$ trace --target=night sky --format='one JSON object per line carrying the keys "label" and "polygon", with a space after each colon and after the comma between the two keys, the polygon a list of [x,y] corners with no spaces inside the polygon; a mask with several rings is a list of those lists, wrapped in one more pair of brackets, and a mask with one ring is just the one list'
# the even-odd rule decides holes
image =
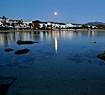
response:
{"label": "night sky", "polygon": [[[69,23],[84,23],[94,21],[98,21],[105,22],[105,0],[0,0],[0,16],[4,16],[3,15],[11,19],[17,19],[30,20],[34,20],[51,21],[55,21]],[[58,12],[58,16],[54,16],[54,13],[55,11]]]}

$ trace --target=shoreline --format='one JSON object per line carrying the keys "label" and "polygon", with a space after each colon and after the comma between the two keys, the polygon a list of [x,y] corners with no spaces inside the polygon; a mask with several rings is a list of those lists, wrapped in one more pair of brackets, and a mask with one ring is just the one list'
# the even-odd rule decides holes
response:
{"label": "shoreline", "polygon": [[0,30],[0,34],[1,33],[11,32],[9,33],[14,32],[33,32],[46,31],[44,32],[51,31],[105,31],[105,30],[97,29],[86,30],[82,29],[75,29],[77,30],[73,29],[59,29],[47,30],[42,30],[38,29],[40,30]]}

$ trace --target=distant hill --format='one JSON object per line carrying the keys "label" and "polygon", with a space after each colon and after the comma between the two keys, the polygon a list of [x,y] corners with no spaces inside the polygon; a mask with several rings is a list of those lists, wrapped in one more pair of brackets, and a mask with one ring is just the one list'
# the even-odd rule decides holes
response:
{"label": "distant hill", "polygon": [[95,26],[105,26],[105,23],[96,21],[97,22],[90,22],[82,25],[86,25]]}

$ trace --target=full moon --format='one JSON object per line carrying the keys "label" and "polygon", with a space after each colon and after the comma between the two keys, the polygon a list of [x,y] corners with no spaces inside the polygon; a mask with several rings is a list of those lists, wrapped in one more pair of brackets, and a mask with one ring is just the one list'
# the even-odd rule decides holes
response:
{"label": "full moon", "polygon": [[54,16],[57,16],[58,14],[58,12],[54,12]]}

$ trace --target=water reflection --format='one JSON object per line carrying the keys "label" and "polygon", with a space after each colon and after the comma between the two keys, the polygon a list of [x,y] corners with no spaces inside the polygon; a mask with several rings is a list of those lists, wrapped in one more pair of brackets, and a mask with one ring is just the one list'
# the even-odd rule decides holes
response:
{"label": "water reflection", "polygon": [[[105,88],[103,83],[105,82],[105,71],[104,62],[100,60],[96,57],[97,53],[104,50],[105,48],[104,44],[105,32],[103,31],[72,31],[38,31],[36,32],[24,32],[4,33],[0,33],[0,49],[1,48],[3,48],[1,46],[8,46],[14,50],[13,52],[7,53],[2,52],[2,49],[1,49],[0,64],[0,76],[5,75],[12,76],[16,76],[17,78],[16,82],[14,84],[9,91],[9,95],[61,95],[65,95],[65,93],[71,95],[79,95],[86,95],[84,94],[90,95],[91,91],[93,94],[91,95],[100,95],[99,93],[103,93],[101,95],[105,95]],[[20,46],[15,43],[19,40],[23,41],[27,40],[32,41],[37,41],[40,43],[37,45],[22,45]],[[27,53],[26,55],[20,55],[18,56],[13,53],[17,51],[19,55],[20,54],[22,49],[24,49],[25,48],[29,49],[29,50],[28,50],[22,53]],[[97,43],[96,44],[92,43],[94,39]],[[57,54],[53,54],[53,49],[54,49]],[[30,50],[29,54],[28,51]],[[10,46],[13,45],[12,47]],[[100,64],[99,66],[97,65]]]}
{"label": "water reflection", "polygon": [[95,31],[91,30],[89,32],[88,30],[88,34],[89,38],[90,36],[94,37],[95,35]]}
{"label": "water reflection", "polygon": [[58,47],[58,36],[55,31],[54,36],[54,45],[55,53],[57,53]]}
{"label": "water reflection", "polygon": [[79,37],[83,36],[94,37],[96,34],[97,36],[99,32],[95,31],[37,31],[33,32],[16,32],[4,33],[0,33],[0,45],[3,46],[7,46],[12,44],[19,40],[24,40],[22,41],[27,40],[35,41],[38,40],[49,40],[53,39],[54,41],[55,50],[57,53],[57,49],[58,45],[57,45],[59,38],[67,39],[65,38],[70,39],[72,39],[74,37]]}

